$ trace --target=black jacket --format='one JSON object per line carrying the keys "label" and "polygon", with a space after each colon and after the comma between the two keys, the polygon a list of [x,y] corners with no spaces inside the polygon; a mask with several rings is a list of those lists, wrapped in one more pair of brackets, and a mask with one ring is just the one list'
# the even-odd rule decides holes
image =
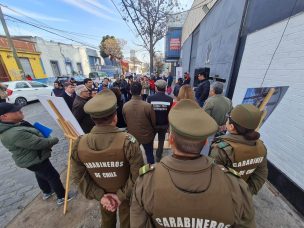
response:
{"label": "black jacket", "polygon": [[195,94],[196,99],[199,101],[203,101],[203,102],[208,98],[209,94],[210,87],[210,83],[208,79],[205,79],[201,81],[201,82],[196,89]]}
{"label": "black jacket", "polygon": [[116,126],[119,128],[126,128],[127,126],[124,119],[122,111],[123,107],[123,101],[121,100],[119,101],[117,101],[117,122]]}
{"label": "black jacket", "polygon": [[173,103],[173,98],[165,94],[165,92],[157,92],[157,93],[147,98],[147,102],[152,104],[154,110],[156,115],[156,126],[168,126],[169,122],[168,121],[168,115]]}
{"label": "black jacket", "polygon": [[72,110],[73,104],[75,98],[75,94],[72,94],[72,96],[69,96],[65,91],[62,95],[62,96],[64,99],[70,110]]}
{"label": "black jacket", "polygon": [[76,97],[73,104],[72,112],[78,122],[85,133],[89,133],[94,126],[95,125],[89,114],[85,113],[84,110],[84,106],[88,100],[85,99],[78,96],[76,96]]}
{"label": "black jacket", "polygon": [[52,96],[53,94],[57,97],[61,97],[63,94],[64,93],[65,93],[64,89],[62,88],[54,88],[52,92]]}
{"label": "black jacket", "polygon": [[176,98],[177,97],[179,93],[179,91],[182,85],[178,84],[175,84],[173,94]]}

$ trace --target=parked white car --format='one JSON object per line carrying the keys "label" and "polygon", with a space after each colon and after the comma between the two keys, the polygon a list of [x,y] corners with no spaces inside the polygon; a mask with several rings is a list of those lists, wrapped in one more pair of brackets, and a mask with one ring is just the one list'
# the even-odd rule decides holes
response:
{"label": "parked white car", "polygon": [[38,99],[36,95],[51,95],[52,93],[53,87],[45,84],[34,81],[12,81],[8,82],[2,82],[3,85],[7,86],[7,92],[8,96],[7,101],[9,103],[14,103],[18,105],[25,106],[28,102],[33,101]]}

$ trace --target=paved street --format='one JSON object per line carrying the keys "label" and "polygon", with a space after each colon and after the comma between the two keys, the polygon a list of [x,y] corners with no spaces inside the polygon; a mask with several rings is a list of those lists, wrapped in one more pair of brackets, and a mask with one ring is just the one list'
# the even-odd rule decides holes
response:
{"label": "paved street", "polygon": [[[25,169],[17,168],[12,160],[9,152],[0,144],[0,176],[1,180],[0,187],[0,227],[5,227],[15,216],[19,214],[12,223],[10,227],[54,227],[46,215],[44,220],[35,221],[36,215],[43,212],[32,213],[39,208],[43,208],[41,204],[46,203],[38,199],[34,200],[41,205],[32,204],[27,208],[23,210],[37,195],[39,191],[33,174]],[[275,190],[269,190],[269,186],[265,185],[258,196],[254,196],[254,200],[256,211],[256,219],[257,227],[273,228],[282,227],[304,227],[303,218],[300,217],[289,207]],[[40,122],[45,125],[50,127],[54,130],[53,134],[60,138],[60,143],[53,148],[53,155],[51,159],[58,171],[62,172],[65,168],[67,151],[67,142],[64,140],[63,135],[58,126],[39,103],[34,103],[27,106],[23,109],[26,119],[32,123],[36,121]],[[93,227],[89,224],[95,224],[97,228],[99,223],[98,208],[91,210],[81,227]],[[57,227],[63,227],[63,224],[67,217],[61,217],[57,222]],[[62,214],[60,209],[60,213],[55,211],[59,217]],[[69,217],[78,216],[72,214]],[[50,211],[49,207],[46,212]],[[77,210],[71,210],[74,211],[76,214]],[[31,226],[28,224],[36,224]],[[29,209],[31,213],[28,213]],[[87,207],[92,207],[92,205]]]}

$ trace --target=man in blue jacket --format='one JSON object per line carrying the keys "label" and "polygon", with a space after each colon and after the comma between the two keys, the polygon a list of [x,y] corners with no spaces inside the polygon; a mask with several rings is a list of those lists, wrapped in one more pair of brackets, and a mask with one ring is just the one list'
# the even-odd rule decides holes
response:
{"label": "man in blue jacket", "polygon": [[[49,160],[52,146],[58,143],[58,138],[54,137],[45,138],[40,131],[35,128],[28,122],[23,120],[24,116],[20,109],[22,108],[13,104],[5,103],[0,103],[0,139],[4,147],[5,147],[12,153],[12,157],[18,167],[27,169],[34,172],[39,186],[43,194],[43,200],[50,198],[55,192],[57,196],[57,204],[60,205],[64,203],[65,190],[61,181],[60,176]],[[72,195],[68,197],[71,199]]]}

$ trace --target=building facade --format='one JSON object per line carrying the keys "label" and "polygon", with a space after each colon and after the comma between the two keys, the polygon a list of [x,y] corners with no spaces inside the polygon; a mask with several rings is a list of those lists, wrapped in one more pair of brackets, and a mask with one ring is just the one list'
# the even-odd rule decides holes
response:
{"label": "building facade", "polygon": [[[41,53],[37,51],[34,42],[20,40],[14,38],[13,43],[17,51],[17,55],[20,61],[25,75],[30,75],[34,79],[43,79],[47,77],[43,69],[41,62]],[[0,81],[9,81],[22,80],[23,78],[16,61],[10,48],[9,47],[6,37],[0,37]]]}
{"label": "building facade", "polygon": [[304,58],[304,1],[292,0],[288,1],[282,0],[217,0],[213,6],[206,15],[201,8],[201,14],[191,20],[198,20],[197,26],[193,31],[189,30],[187,19],[183,27],[182,54],[181,60],[184,72],[189,70],[192,78],[195,69],[201,67],[209,67],[211,76],[218,75],[226,80],[225,87],[225,92],[228,97],[232,98],[234,106],[243,102],[246,92],[251,88],[255,89],[279,87],[289,88],[285,94],[278,103],[274,104],[275,108],[259,130],[267,147],[269,175],[268,179],[300,213],[304,215],[304,171],[302,167],[304,160],[302,150],[304,130],[304,122],[302,117],[304,113],[304,107],[302,100],[304,92],[303,81],[304,70],[303,66]]}
{"label": "building facade", "polygon": [[30,41],[35,42],[36,49],[41,53],[41,58],[43,66],[45,72],[48,77],[69,76],[79,74],[83,75],[88,76],[90,72],[94,71],[94,65],[100,65],[103,63],[99,54],[99,51],[94,49],[82,46],[67,44],[51,41],[47,41],[42,38],[38,37],[30,37],[24,36],[19,38]]}

